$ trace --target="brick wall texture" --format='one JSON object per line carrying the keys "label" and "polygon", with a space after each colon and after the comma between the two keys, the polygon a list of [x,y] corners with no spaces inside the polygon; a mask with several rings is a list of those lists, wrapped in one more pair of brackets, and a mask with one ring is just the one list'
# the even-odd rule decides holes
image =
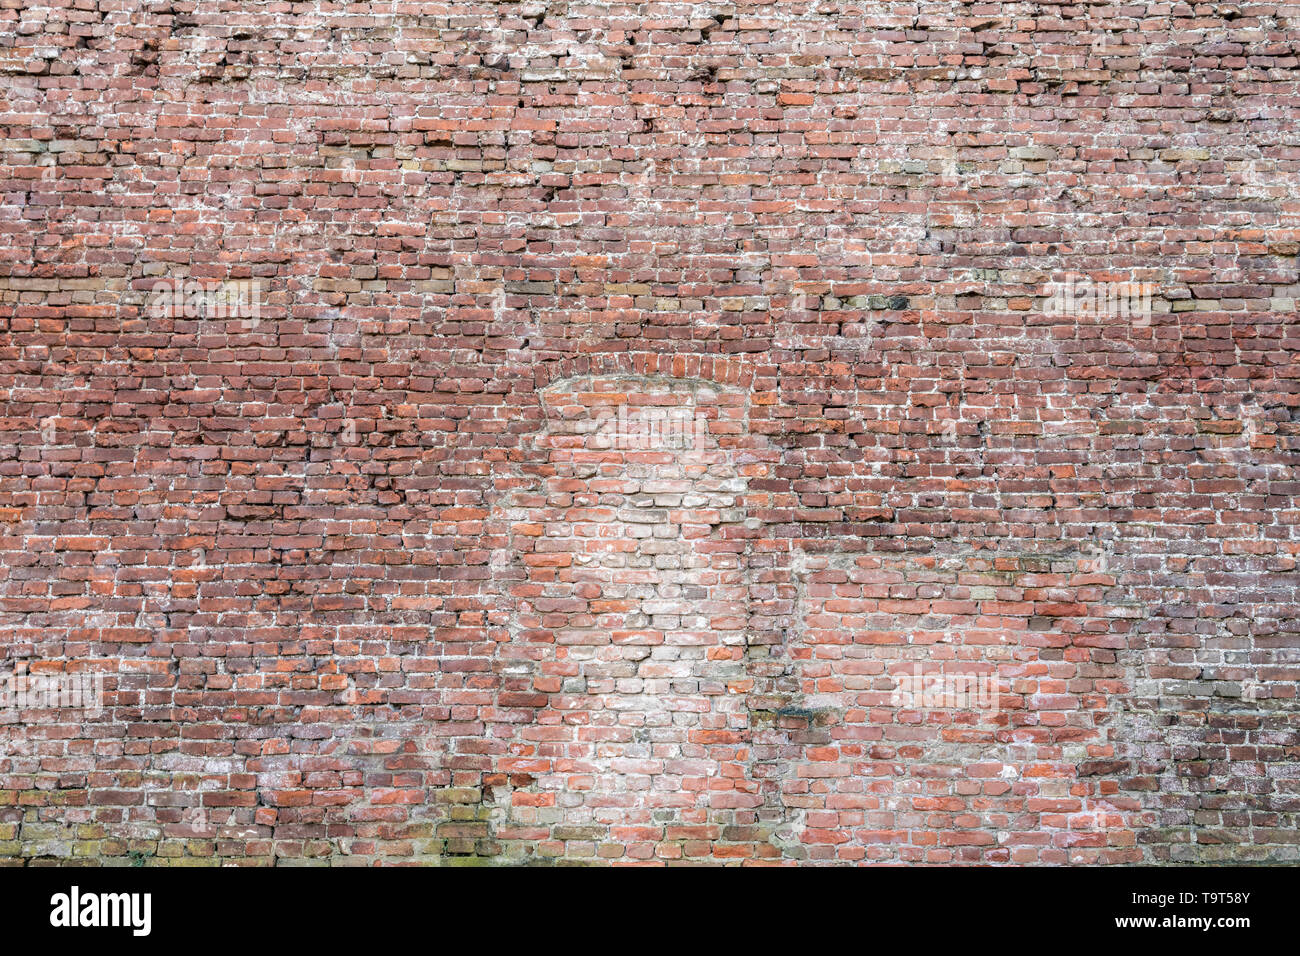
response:
{"label": "brick wall texture", "polygon": [[[177,865],[564,863],[1112,864],[1300,861],[1300,506],[1300,278],[1300,6],[1274,3],[650,2],[309,2],[0,0],[0,651],[9,696],[0,712],[0,862]],[[17,691],[81,680],[96,688],[95,706],[61,706]],[[243,312],[209,293],[235,283],[252,297]],[[1052,298],[1070,283],[1116,297]]]}

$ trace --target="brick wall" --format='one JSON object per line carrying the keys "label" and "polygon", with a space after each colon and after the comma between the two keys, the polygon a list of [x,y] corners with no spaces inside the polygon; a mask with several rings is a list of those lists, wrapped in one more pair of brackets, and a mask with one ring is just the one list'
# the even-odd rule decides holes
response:
{"label": "brick wall", "polygon": [[0,2],[0,12],[0,637],[8,706],[0,708],[0,862],[205,865],[528,862],[1293,863],[1300,859],[1300,612],[1299,451],[1300,8],[1286,4],[646,3]]}

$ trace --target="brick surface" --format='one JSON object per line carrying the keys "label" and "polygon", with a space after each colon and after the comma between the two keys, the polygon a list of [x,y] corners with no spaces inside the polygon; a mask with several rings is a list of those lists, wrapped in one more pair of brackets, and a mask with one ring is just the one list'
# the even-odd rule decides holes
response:
{"label": "brick surface", "polygon": [[[211,865],[454,863],[1172,863],[1300,861],[1299,339],[1300,9],[1287,4],[649,3],[145,3],[0,1],[0,648],[9,695],[0,709],[0,863]],[[42,688],[94,690],[94,708],[46,698]]]}

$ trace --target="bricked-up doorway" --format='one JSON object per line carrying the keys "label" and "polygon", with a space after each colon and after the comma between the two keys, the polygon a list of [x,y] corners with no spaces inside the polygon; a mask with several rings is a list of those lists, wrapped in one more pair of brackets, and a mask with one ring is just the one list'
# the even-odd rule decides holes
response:
{"label": "bricked-up doorway", "polygon": [[[785,855],[796,860],[909,863],[1138,862],[1137,832],[1145,823],[1136,795],[1123,792],[1114,726],[1131,679],[1115,652],[1133,621],[1118,614],[1108,576],[1093,573],[1094,558],[1067,547],[1049,555],[947,545],[922,552],[901,551],[888,539],[855,554],[795,553],[790,566],[797,596],[790,636],[783,648],[793,691],[785,697],[786,749],[772,763],[788,845]],[[1053,580],[1073,583],[1079,602],[1056,602]]]}
{"label": "bricked-up doorway", "polygon": [[606,374],[565,378],[540,391],[545,424],[535,438],[533,459],[520,470],[526,480],[503,500],[501,518],[508,523],[508,553],[495,562],[507,578],[513,620],[496,656],[497,697],[493,735],[506,742],[485,785],[485,798],[493,801],[496,844],[508,856],[538,855],[631,860],[717,856],[735,824],[751,819],[760,799],[748,772],[745,640],[748,593],[745,564],[746,402],[744,390],[706,380],[647,375]]}

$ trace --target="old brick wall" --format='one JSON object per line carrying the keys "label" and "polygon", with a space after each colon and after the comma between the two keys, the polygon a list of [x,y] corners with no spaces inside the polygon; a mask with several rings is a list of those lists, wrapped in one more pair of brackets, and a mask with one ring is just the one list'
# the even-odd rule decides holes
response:
{"label": "old brick wall", "polygon": [[[142,2],[0,1],[0,670],[61,680],[100,674],[100,707],[0,706],[0,862],[248,865],[507,862],[1293,863],[1300,859],[1299,361],[1295,303],[1300,295],[1300,7],[1286,4],[824,3]],[[258,291],[253,315],[159,307],[158,289],[237,282]],[[1150,310],[1054,305],[1049,292],[1072,277],[1150,287]]]}

